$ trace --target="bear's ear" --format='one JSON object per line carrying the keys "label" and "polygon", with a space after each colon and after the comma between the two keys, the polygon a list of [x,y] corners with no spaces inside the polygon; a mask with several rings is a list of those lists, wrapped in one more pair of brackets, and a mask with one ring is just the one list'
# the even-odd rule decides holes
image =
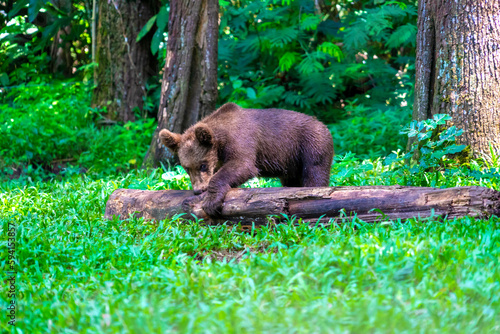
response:
{"label": "bear's ear", "polygon": [[162,129],[159,134],[159,137],[163,145],[167,147],[172,151],[175,153],[177,152],[181,139],[181,135],[179,134],[173,133],[165,129]]}
{"label": "bear's ear", "polygon": [[214,138],[213,137],[212,132],[208,127],[204,125],[201,125],[195,128],[195,135],[200,144],[204,146],[212,146]]}

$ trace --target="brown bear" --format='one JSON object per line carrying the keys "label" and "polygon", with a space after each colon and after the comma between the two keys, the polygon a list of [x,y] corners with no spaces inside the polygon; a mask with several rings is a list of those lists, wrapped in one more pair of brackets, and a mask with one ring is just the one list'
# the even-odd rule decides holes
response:
{"label": "brown bear", "polygon": [[233,103],[227,103],[211,114],[189,128],[181,135],[162,129],[159,134],[162,143],[178,156],[182,166],[189,175],[195,195],[203,194],[202,209],[211,216],[220,214],[225,195],[230,188],[239,186],[255,176],[278,177],[284,187],[315,187],[328,186],[331,165],[334,153],[332,136],[326,126],[315,118],[298,112],[279,109],[244,109]]}

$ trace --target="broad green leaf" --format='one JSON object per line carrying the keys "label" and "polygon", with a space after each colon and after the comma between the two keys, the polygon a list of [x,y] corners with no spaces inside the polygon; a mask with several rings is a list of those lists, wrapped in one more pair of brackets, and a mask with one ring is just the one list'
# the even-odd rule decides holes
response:
{"label": "broad green leaf", "polygon": [[13,18],[21,9],[25,7],[29,4],[30,0],[18,0],[20,1],[16,1],[14,6],[12,10],[8,13],[8,17],[11,18]]}
{"label": "broad green leaf", "polygon": [[387,166],[388,166],[396,162],[398,162],[402,160],[401,158],[398,158],[397,154],[393,153],[392,153],[384,159],[384,165]]}
{"label": "broad green leaf", "polygon": [[433,122],[434,120],[437,124],[442,125],[446,124],[446,120],[447,121],[452,119],[450,115],[444,114],[435,114],[433,117]]}
{"label": "broad green leaf", "polygon": [[254,89],[250,87],[249,87],[245,90],[247,91],[247,95],[249,99],[253,100],[257,98],[256,93]]}
{"label": "broad green leaf", "polygon": [[3,86],[8,86],[9,84],[9,75],[8,77],[7,73],[1,73],[0,76],[0,82],[2,85]]}
{"label": "broad green leaf", "polygon": [[43,7],[44,1],[42,0],[29,0],[28,14],[28,18],[30,22],[33,22],[41,8]]}
{"label": "broad green leaf", "polygon": [[159,30],[163,32],[165,32],[168,22],[169,17],[169,13],[167,10],[167,6],[162,6],[160,9],[158,14],[157,15],[156,24]]}
{"label": "broad green leaf", "polygon": [[153,36],[151,44],[151,50],[154,55],[158,52],[160,43],[163,41],[163,32],[158,29],[157,29],[154,35]]}
{"label": "broad green leaf", "polygon": [[445,152],[447,154],[454,154],[463,151],[466,147],[466,145],[452,145],[448,147],[446,147]]}
{"label": "broad green leaf", "polygon": [[[157,15],[151,17],[146,24],[141,30],[137,36],[136,41],[139,42],[151,29],[156,21]],[[153,46],[151,47],[152,51],[154,49]],[[155,53],[154,50],[153,53]],[[157,51],[157,48],[156,49]]]}
{"label": "broad green leaf", "polygon": [[238,89],[238,88],[242,87],[243,83],[242,80],[236,80],[235,82],[234,80],[232,84],[234,89]]}

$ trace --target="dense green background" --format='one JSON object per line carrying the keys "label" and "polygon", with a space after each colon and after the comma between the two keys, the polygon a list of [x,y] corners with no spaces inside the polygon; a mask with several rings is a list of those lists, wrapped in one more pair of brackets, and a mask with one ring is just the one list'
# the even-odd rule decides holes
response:
{"label": "dense green background", "polygon": [[[42,1],[24,0],[9,8],[0,8],[11,16],[0,14],[0,102],[0,258],[3,280],[7,263],[7,232],[9,222],[16,225],[17,329],[20,333],[62,332],[67,333],[232,333],[417,332],[456,333],[497,332],[500,327],[500,245],[499,218],[448,220],[442,217],[390,222],[382,217],[378,224],[341,220],[339,226],[312,226],[285,216],[285,224],[243,232],[237,227],[188,224],[179,216],[155,224],[138,219],[104,221],[105,201],[116,188],[159,189],[190,189],[189,177],[180,168],[166,166],[151,172],[137,170],[151,141],[159,97],[159,75],[150,81],[144,111],[137,110],[137,123],[102,125],[104,110],[89,107],[92,90],[88,3],[73,1],[71,16]],[[310,1],[245,1],[221,1],[221,24],[219,44],[219,104],[231,101],[247,106],[291,108],[316,116],[331,128],[337,154],[332,169],[330,185],[403,185],[445,187],[476,185],[500,190],[499,177],[500,159],[494,153],[492,162],[454,159],[453,154],[465,148],[454,144],[461,131],[442,128],[447,116],[410,124],[415,55],[416,1],[349,0],[325,1],[320,15]],[[51,72],[47,49],[56,30],[67,25],[72,25],[71,42],[76,72],[70,77]],[[155,32],[151,48],[163,62],[165,54],[164,32],[169,11],[167,2],[143,30]],[[54,16],[48,26],[35,25],[40,8]],[[245,186],[280,186],[275,179],[250,180]],[[8,285],[4,282],[0,289],[1,310],[6,310]],[[0,329],[13,332],[2,311]],[[417,138],[416,145],[404,153],[408,136]],[[418,150],[421,157],[419,163],[404,164]]]}
{"label": "dense green background", "polygon": [[[406,145],[398,134],[402,126],[410,121],[414,70],[416,22],[416,1],[325,1],[321,13],[317,13],[313,1],[251,1],[221,1],[218,76],[219,94],[218,105],[231,101],[243,106],[288,108],[316,116],[331,128],[337,153],[353,152],[363,158],[383,156]],[[110,128],[96,128],[106,109],[90,109],[93,66],[91,59],[88,3],[73,0],[71,12],[67,14],[40,0],[18,1],[12,8],[4,8],[9,14],[0,17],[6,25],[0,32],[0,130],[7,140],[0,142],[0,168],[16,165],[50,168],[49,164],[54,160],[71,159],[71,165],[108,171],[125,170],[140,164],[154,124],[160,93],[160,73],[148,82],[144,110],[137,110],[137,124],[119,124]],[[54,34],[61,28],[71,25],[71,34],[63,38],[70,44],[74,65],[73,75],[66,79],[61,72],[51,72],[49,52]],[[168,14],[168,3],[164,3],[157,15],[148,22],[140,35],[154,32],[151,48],[163,64],[165,56]],[[125,152],[118,152],[115,146],[103,145],[110,142],[110,137],[120,138]],[[41,8],[41,14],[51,15],[50,24],[38,25],[37,12]],[[101,163],[106,157],[110,158],[105,167]],[[29,3],[28,11],[21,5]],[[130,160],[137,163],[127,165]]]}

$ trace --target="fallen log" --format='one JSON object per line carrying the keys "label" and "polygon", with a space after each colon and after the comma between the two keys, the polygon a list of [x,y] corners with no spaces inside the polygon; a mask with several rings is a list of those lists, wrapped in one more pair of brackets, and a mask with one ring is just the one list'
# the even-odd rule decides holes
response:
{"label": "fallen log", "polygon": [[366,222],[427,217],[434,216],[453,218],[466,216],[487,217],[500,214],[500,192],[484,187],[459,187],[444,189],[395,186],[365,186],[359,187],[291,188],[257,188],[249,189],[239,188],[230,190],[225,198],[221,217],[208,217],[201,208],[200,196],[194,196],[193,191],[175,190],[152,191],[129,189],[118,189],[112,193],[106,205],[105,218],[110,219],[116,216],[120,219],[126,219],[132,215],[158,221],[185,212],[184,219],[202,218],[207,224],[218,224],[223,222],[261,225],[270,222],[278,222],[284,219],[284,215],[297,217],[313,223],[326,223],[343,219],[351,219],[355,216]]}

